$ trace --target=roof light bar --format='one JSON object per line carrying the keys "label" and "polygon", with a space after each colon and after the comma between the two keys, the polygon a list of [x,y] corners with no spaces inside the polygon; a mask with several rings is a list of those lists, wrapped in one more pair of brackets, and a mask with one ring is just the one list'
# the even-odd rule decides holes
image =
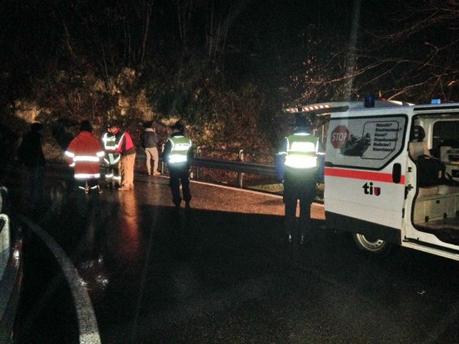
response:
{"label": "roof light bar", "polygon": [[316,110],[330,109],[330,105],[326,104],[317,104],[319,105],[301,106],[290,108],[288,108],[284,111],[292,113],[303,112],[308,112]]}
{"label": "roof light bar", "polygon": [[316,115],[321,114],[325,114],[333,112],[343,112],[349,110],[349,103],[345,102],[338,102],[334,103],[319,103],[310,105],[293,107],[284,109],[285,112],[290,113],[310,113]]}

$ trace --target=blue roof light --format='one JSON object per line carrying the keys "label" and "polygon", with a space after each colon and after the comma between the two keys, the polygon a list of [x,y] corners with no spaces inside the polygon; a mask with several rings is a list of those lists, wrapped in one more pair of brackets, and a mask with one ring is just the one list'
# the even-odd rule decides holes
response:
{"label": "blue roof light", "polygon": [[374,107],[375,105],[375,96],[371,95],[369,95],[364,98],[364,106],[367,108]]}
{"label": "blue roof light", "polygon": [[440,105],[441,103],[441,99],[439,98],[435,98],[431,100],[431,104],[436,105]]}

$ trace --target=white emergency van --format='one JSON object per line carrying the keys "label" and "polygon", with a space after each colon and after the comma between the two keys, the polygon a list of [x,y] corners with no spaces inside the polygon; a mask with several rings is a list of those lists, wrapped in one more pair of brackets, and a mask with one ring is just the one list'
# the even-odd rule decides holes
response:
{"label": "white emergency van", "polygon": [[300,114],[311,114],[328,118],[321,130],[326,148],[324,168],[324,201],[325,219],[327,227],[351,232],[359,248],[380,255],[394,244],[459,261],[459,103],[416,105],[398,102],[376,101],[369,107],[357,102],[317,104],[298,108]]}

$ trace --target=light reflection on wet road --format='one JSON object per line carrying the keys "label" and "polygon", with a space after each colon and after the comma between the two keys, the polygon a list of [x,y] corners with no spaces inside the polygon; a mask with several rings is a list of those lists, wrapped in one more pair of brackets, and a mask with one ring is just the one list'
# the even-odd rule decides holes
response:
{"label": "light reflection on wet road", "polygon": [[459,278],[456,263],[402,249],[384,260],[371,259],[356,252],[346,236],[328,231],[316,230],[313,243],[302,251],[296,261],[291,261],[288,251],[281,243],[282,231],[282,200],[268,195],[261,195],[197,184],[192,184],[192,209],[178,211],[172,207],[166,178],[137,176],[136,190],[132,192],[105,191],[102,195],[87,200],[80,194],[66,198],[59,216],[48,216],[42,225],[58,240],[76,265],[93,301],[103,343],[314,343],[319,342],[342,343],[392,343],[435,342],[450,343],[459,342],[458,311]]}

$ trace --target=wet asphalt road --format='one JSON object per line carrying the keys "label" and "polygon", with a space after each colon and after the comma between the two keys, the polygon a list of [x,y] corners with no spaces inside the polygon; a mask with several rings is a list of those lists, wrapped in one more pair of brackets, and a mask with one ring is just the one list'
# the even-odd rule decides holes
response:
{"label": "wet asphalt road", "polygon": [[[87,199],[81,194],[69,194],[35,219],[64,249],[80,273],[82,286],[89,291],[103,343],[459,343],[459,263],[403,249],[397,250],[383,259],[374,259],[357,251],[348,236],[316,226],[311,243],[292,258],[290,251],[282,242],[282,201],[278,198],[192,183],[192,210],[172,208],[166,177],[137,176],[136,189],[132,192],[105,191],[101,196]],[[26,241],[26,259],[25,290],[17,331],[18,343],[78,343],[78,331],[72,299],[66,283],[57,265],[40,240],[29,234]]]}

